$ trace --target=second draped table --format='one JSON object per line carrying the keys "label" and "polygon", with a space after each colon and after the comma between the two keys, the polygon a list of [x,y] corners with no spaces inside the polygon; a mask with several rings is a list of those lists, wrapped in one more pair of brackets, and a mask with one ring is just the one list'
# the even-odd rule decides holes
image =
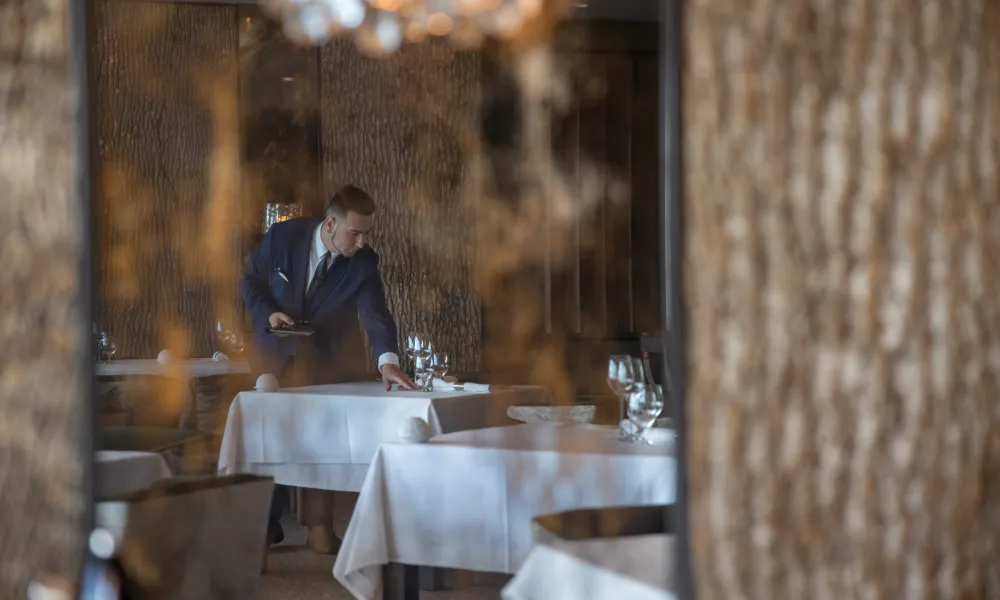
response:
{"label": "second draped table", "polygon": [[282,389],[276,392],[242,392],[235,399],[230,408],[220,451],[218,467],[221,474],[244,473],[273,476],[277,484],[338,491],[360,492],[370,464],[380,444],[399,441],[399,429],[411,416],[426,419],[433,435],[482,428],[510,423],[506,415],[508,405],[551,404],[551,399],[545,387],[519,386],[482,393],[449,391],[433,392],[386,391],[380,382],[364,382]]}
{"label": "second draped table", "polygon": [[390,563],[512,574],[523,564],[532,548],[532,520],[535,516],[582,508],[662,505],[674,502],[676,465],[673,442],[658,446],[620,442],[616,428],[535,423],[447,434],[424,444],[384,444],[376,455],[335,562],[333,576],[360,600],[374,600],[382,596],[382,566]]}

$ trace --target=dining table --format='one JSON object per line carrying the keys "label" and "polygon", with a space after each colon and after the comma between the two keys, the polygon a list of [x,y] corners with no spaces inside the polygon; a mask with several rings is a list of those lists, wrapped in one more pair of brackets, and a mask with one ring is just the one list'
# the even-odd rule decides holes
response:
{"label": "dining table", "polygon": [[[673,432],[664,431],[655,445],[623,441],[616,427],[544,422],[464,431],[437,436],[426,443],[382,443],[373,459],[332,570],[335,578],[359,600],[383,598],[383,567],[405,565],[412,579],[418,566],[495,573],[516,574],[533,548],[532,521],[535,516],[582,508],[661,505],[674,502],[676,469]],[[403,591],[416,589],[411,585],[402,585]]]}
{"label": "dining table", "polygon": [[97,484],[96,495],[100,499],[136,492],[147,487],[160,479],[170,477],[172,473],[163,457],[159,454],[151,452],[97,450],[95,454],[96,480]]}
{"label": "dining table", "polygon": [[184,402],[184,408],[178,426],[185,429],[193,429],[203,432],[215,432],[221,428],[219,421],[222,384],[220,379],[225,376],[249,374],[251,370],[249,364],[242,360],[207,358],[190,358],[173,360],[143,359],[122,359],[98,362],[95,366],[95,374],[98,379],[113,382],[124,377],[147,376],[166,377],[178,379],[190,384],[183,387],[190,392]]}
{"label": "dining table", "polygon": [[476,387],[476,391],[458,390],[420,391],[386,390],[381,382],[372,381],[287,388],[274,391],[245,391],[238,394],[230,406],[219,452],[218,469],[219,474],[248,473],[273,477],[277,484],[335,491],[360,492],[380,444],[399,441],[417,419],[423,424],[428,436],[514,423],[506,415],[508,407],[516,405],[551,405],[551,396],[546,388],[537,386],[502,386]]}

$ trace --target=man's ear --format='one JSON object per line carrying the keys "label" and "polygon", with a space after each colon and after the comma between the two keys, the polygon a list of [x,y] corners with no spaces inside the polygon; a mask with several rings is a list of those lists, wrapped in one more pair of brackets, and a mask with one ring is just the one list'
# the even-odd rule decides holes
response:
{"label": "man's ear", "polygon": [[335,230],[336,226],[336,218],[332,216],[327,216],[324,222],[323,226],[327,232],[332,234]]}

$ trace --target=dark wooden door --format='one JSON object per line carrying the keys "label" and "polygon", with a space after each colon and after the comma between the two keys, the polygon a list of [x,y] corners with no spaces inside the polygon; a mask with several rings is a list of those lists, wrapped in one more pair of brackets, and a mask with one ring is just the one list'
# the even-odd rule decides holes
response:
{"label": "dark wooden door", "polygon": [[[569,103],[552,102],[547,121],[549,142],[557,173],[547,193],[541,194],[536,244],[540,245],[539,258],[509,280],[497,298],[487,299],[484,309],[484,354],[487,370],[498,377],[521,381],[530,380],[551,386],[559,402],[605,393],[605,361],[611,352],[639,353],[639,334],[661,329],[661,263],[658,126],[658,89],[655,38],[643,24],[590,25],[570,41],[557,44],[556,63],[568,73]],[[486,95],[486,137],[494,157],[495,176],[504,179],[504,153],[515,153],[523,140],[509,133],[523,127],[524,107],[519,110],[515,84],[505,103],[494,90]],[[644,31],[650,43],[645,50],[638,44]]]}

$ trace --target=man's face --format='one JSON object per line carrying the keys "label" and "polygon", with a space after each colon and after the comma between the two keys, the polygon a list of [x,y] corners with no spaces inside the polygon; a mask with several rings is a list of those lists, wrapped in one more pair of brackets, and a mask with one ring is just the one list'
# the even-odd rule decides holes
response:
{"label": "man's face", "polygon": [[328,216],[323,225],[328,247],[333,251],[337,252],[346,257],[350,257],[366,245],[373,222],[372,216],[363,216],[349,210],[345,218],[340,219]]}

